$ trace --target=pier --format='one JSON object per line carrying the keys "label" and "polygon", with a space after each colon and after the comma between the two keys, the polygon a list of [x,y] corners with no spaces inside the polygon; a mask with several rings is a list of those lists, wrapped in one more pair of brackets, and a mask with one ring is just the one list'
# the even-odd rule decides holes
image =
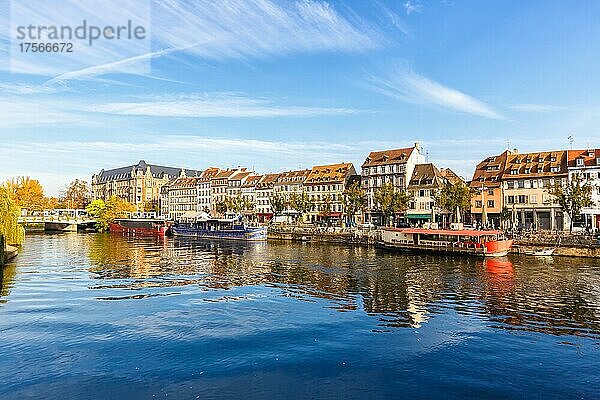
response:
{"label": "pier", "polygon": [[26,227],[27,230],[61,231],[64,232],[76,232],[79,230],[92,229],[97,221],[89,215],[86,210],[80,209],[58,209],[56,210],[47,210],[34,215],[23,216],[19,217],[18,222]]}

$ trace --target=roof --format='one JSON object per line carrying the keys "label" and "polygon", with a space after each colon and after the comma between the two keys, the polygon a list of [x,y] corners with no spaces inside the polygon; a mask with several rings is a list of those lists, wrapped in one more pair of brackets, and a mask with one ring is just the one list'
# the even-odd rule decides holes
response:
{"label": "roof", "polygon": [[464,179],[449,168],[441,168],[439,171],[440,175],[448,181],[453,185],[457,184],[458,183],[464,183]]}
{"label": "roof", "polygon": [[443,230],[431,229],[409,228],[382,228],[385,230],[392,231],[396,231],[407,234],[435,234],[451,236],[467,236],[476,237],[488,235],[495,235],[502,234],[502,231],[492,230],[483,231],[477,230]]}
{"label": "roof", "polygon": [[98,183],[103,183],[108,181],[121,180],[130,180],[132,172],[134,173],[141,172],[145,173],[149,167],[151,173],[154,178],[160,178],[165,177],[172,178],[180,176],[182,170],[185,171],[185,176],[196,176],[201,175],[202,171],[172,167],[149,164],[142,160],[141,160],[135,165],[134,165],[107,170],[101,170],[98,174],[94,175]]}
{"label": "roof", "polygon": [[267,174],[263,176],[261,180],[257,183],[256,188],[259,189],[266,189],[271,188],[274,186],[274,182],[276,181],[279,176],[279,173],[270,173],[272,174]]}
{"label": "roof", "polygon": [[274,185],[282,185],[292,183],[303,183],[310,173],[312,171],[308,169],[302,170],[288,171],[280,173]]}
{"label": "roof", "polygon": [[218,172],[219,174],[220,169],[216,167],[207,167],[202,173],[200,177],[202,182],[206,182],[213,178]]}
{"label": "roof", "polygon": [[[557,150],[555,151],[549,151],[525,153],[513,153],[508,155],[504,171],[502,175],[502,179],[516,179],[563,175],[567,174],[567,150]],[[551,171],[558,166],[559,171]]]}
{"label": "roof", "polygon": [[241,187],[254,187],[263,177],[263,175],[251,175],[242,183]]}
{"label": "roof", "polygon": [[249,176],[255,173],[251,171],[242,171],[235,174],[229,178],[230,182],[232,180],[240,180],[240,181]]}
{"label": "roof", "polygon": [[226,178],[229,179],[236,174],[240,172],[245,172],[247,168],[235,168],[237,169],[233,169],[221,170],[212,176],[211,180],[215,180],[224,179]]}
{"label": "roof", "polygon": [[362,164],[362,168],[379,165],[396,164],[406,163],[408,159],[416,147],[405,148],[388,150],[376,151],[370,152],[364,163]]}
{"label": "roof", "polygon": [[600,166],[600,149],[588,149],[584,150],[568,150],[568,167],[582,167],[576,163],[578,159],[583,159],[583,166],[588,167],[596,166]]}
{"label": "roof", "polygon": [[419,164],[415,165],[412,176],[409,182],[408,188],[415,187],[441,187],[444,183],[444,178],[440,175],[439,171],[435,165],[431,163],[424,164]]}
{"label": "roof", "polygon": [[507,156],[511,152],[507,150],[499,155],[488,157],[479,163],[476,167],[470,186],[479,188],[483,184],[489,187],[499,187],[501,178],[505,168]]}
{"label": "roof", "polygon": [[178,188],[191,187],[195,187],[198,182],[200,182],[200,177],[182,177],[169,181],[168,186],[170,188]]}
{"label": "roof", "polygon": [[356,172],[352,163],[339,163],[341,164],[336,164],[320,166],[314,166],[303,184],[314,184],[337,183],[344,183],[346,179],[349,175],[356,175]]}

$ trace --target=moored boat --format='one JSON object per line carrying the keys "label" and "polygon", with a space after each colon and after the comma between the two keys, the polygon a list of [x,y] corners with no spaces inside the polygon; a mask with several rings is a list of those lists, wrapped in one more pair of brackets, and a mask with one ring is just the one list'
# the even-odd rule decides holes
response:
{"label": "moored boat", "polygon": [[125,234],[143,235],[164,236],[169,228],[164,220],[155,218],[117,218],[109,226],[110,232],[115,232]]}
{"label": "moored boat", "polygon": [[384,247],[412,251],[461,254],[488,257],[498,257],[507,255],[512,245],[513,240],[506,239],[501,231],[457,230],[425,229],[413,228],[383,228],[380,244]]}
{"label": "moored boat", "polygon": [[178,221],[170,227],[171,233],[175,236],[182,236],[202,238],[242,240],[249,241],[263,241],[267,239],[267,227],[263,226],[249,226],[245,224],[240,216],[233,218],[213,218],[204,213],[199,213],[192,217],[188,217]]}

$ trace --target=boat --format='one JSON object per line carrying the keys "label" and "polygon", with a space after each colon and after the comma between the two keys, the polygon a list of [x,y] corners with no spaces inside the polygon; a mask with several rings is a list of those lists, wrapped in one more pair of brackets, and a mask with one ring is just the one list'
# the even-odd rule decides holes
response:
{"label": "boat", "polygon": [[524,250],[523,254],[535,256],[552,256],[555,250],[555,248],[546,248],[548,249],[536,250]]}
{"label": "boat", "polygon": [[222,239],[253,241],[263,241],[267,239],[267,226],[249,226],[245,224],[241,216],[237,216],[230,218],[214,218],[205,213],[197,213],[191,216],[187,216],[181,220],[174,223],[170,228],[170,232],[175,236],[181,236],[201,238]]}
{"label": "boat", "polygon": [[472,230],[460,229],[456,230],[411,228],[382,228],[380,247],[410,251],[443,253],[460,254],[487,257],[497,257],[506,256],[512,247],[513,241],[505,238],[503,232],[495,230]]}
{"label": "boat", "polygon": [[167,233],[168,227],[165,220],[156,218],[116,218],[109,226],[110,232],[113,232],[125,234],[142,235],[163,236]]}

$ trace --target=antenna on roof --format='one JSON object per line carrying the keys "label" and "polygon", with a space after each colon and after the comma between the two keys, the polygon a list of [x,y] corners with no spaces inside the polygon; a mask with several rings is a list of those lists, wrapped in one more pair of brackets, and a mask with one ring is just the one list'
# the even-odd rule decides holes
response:
{"label": "antenna on roof", "polygon": [[569,140],[570,150],[574,149],[573,148],[573,145],[574,139],[572,135],[570,135],[566,138]]}
{"label": "antenna on roof", "polygon": [[429,152],[430,151],[426,150],[426,163],[429,162]]}
{"label": "antenna on roof", "polygon": [[507,142],[507,150],[510,150],[510,139],[507,139],[506,144]]}

